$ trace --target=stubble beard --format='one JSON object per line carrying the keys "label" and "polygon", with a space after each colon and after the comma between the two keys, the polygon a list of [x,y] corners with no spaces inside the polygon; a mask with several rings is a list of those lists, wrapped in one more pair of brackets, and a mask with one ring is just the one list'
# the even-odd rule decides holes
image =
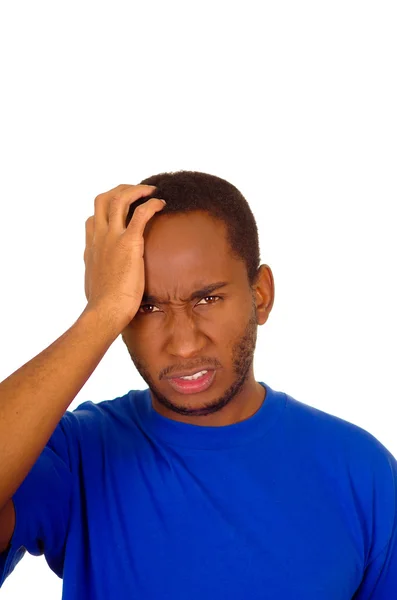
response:
{"label": "stubble beard", "polygon": [[232,401],[242,388],[248,377],[253,360],[257,336],[257,328],[256,307],[253,305],[253,311],[243,334],[233,346],[232,353],[233,370],[235,377],[234,381],[221,396],[199,408],[192,408],[172,402],[158,390],[151,377],[145,365],[135,356],[128,350],[135,366],[141,376],[147,384],[150,390],[158,402],[167,409],[180,415],[189,416],[204,416],[213,414],[219,411]]}

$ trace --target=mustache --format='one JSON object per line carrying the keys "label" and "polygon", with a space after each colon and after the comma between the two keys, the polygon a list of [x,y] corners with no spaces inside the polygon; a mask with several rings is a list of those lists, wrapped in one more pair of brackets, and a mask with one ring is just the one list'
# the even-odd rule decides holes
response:
{"label": "mustache", "polygon": [[178,364],[167,367],[160,372],[159,378],[160,380],[170,375],[174,372],[178,372],[188,370],[193,370],[197,369],[197,372],[201,370],[221,368],[222,366],[220,362],[216,359],[201,358],[200,362],[190,363]]}

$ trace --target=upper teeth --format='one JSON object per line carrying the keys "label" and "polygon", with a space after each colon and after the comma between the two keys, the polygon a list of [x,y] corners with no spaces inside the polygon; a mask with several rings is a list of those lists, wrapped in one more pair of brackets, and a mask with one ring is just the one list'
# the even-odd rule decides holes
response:
{"label": "upper teeth", "polygon": [[193,380],[198,378],[202,376],[208,372],[207,370],[204,370],[190,376],[179,377],[182,379],[189,380]]}

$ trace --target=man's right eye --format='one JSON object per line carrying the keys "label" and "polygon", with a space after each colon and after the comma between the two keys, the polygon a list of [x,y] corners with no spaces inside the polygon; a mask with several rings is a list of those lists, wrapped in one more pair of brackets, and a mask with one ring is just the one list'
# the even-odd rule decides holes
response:
{"label": "man's right eye", "polygon": [[[141,305],[138,311],[139,312],[142,314],[151,314],[154,312],[159,312],[159,309],[153,305],[147,304],[143,305]],[[150,310],[152,309],[157,309],[155,310]]]}

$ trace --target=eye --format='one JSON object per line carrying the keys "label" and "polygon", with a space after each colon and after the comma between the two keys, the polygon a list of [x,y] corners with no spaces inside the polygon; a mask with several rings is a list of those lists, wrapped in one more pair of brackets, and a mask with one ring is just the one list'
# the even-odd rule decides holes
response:
{"label": "eye", "polygon": [[[221,299],[219,296],[207,296],[200,300],[200,302],[196,305],[204,305],[213,304],[217,302],[217,301]],[[206,303],[202,304],[203,300],[208,301],[206,300],[211,300],[208,302],[204,302]]]}
{"label": "eye", "polygon": [[[145,305],[141,305],[138,311],[139,312],[142,314],[152,314],[155,312],[159,312],[159,309],[153,305],[147,304]],[[156,309],[154,310],[149,310],[151,309]]]}

